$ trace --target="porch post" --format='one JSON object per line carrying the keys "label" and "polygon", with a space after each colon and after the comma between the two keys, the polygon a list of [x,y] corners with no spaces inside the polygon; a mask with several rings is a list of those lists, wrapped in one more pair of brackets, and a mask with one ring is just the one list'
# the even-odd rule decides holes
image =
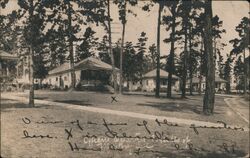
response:
{"label": "porch post", "polygon": [[7,65],[6,68],[6,75],[9,76],[9,69]]}

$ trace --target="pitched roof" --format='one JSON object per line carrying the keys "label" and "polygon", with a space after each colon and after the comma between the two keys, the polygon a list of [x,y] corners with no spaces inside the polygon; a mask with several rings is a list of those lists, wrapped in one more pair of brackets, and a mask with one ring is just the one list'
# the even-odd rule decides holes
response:
{"label": "pitched roof", "polygon": [[[227,81],[221,78],[216,74],[215,77],[215,82],[220,83],[226,83]],[[199,78],[197,77],[193,77],[192,79],[192,83],[199,83]],[[202,83],[205,83],[206,82],[204,77],[202,77]],[[189,83],[190,82],[190,78],[187,82]]]}
{"label": "pitched roof", "polygon": [[[142,77],[144,78],[156,78],[156,69],[153,70],[147,73]],[[169,73],[161,69],[160,70],[160,78],[167,79],[168,77],[168,75]],[[171,76],[175,79],[178,79],[178,77],[174,75]]]}
{"label": "pitched roof", "polygon": [[2,50],[0,50],[0,59],[14,60],[17,60],[19,58],[17,56],[10,54]]}
{"label": "pitched roof", "polygon": [[[199,83],[200,79],[197,77],[193,77],[192,79],[192,83]],[[202,83],[204,83],[205,82],[203,77],[202,79]],[[190,79],[186,81],[188,82],[189,83],[190,83]]]}
{"label": "pitched roof", "polygon": [[[106,70],[110,71],[112,70],[112,66],[106,63],[92,57],[90,57],[88,58],[83,60],[75,64],[74,67],[75,70]],[[61,65],[50,71],[49,72],[48,74],[50,75],[64,73],[69,72],[71,70],[69,61],[68,62]],[[116,70],[120,70],[118,69],[116,68]]]}
{"label": "pitched roof", "polygon": [[[110,71],[112,70],[112,66],[102,61],[92,57],[90,57],[81,61],[76,64],[75,63],[75,67],[76,71],[78,69],[84,70],[88,69],[89,70],[106,70]],[[117,71],[117,68],[116,69]]]}
{"label": "pitched roof", "polygon": [[50,75],[61,73],[64,73],[70,71],[70,63],[68,62],[66,63],[65,63],[59,66],[54,69],[53,69],[47,73]]}
{"label": "pitched roof", "polygon": [[215,82],[222,83],[226,83],[227,81],[223,79],[216,75],[215,78]]}

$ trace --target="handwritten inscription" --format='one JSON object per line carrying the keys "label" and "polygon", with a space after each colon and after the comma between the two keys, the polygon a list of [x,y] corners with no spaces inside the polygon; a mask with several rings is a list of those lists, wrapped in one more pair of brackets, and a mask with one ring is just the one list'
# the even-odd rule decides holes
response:
{"label": "handwritten inscription", "polygon": [[[157,119],[154,121],[149,122],[145,120],[131,123],[125,122],[113,122],[109,121],[104,118],[96,122],[87,119],[86,123],[78,119],[67,121],[57,120],[52,118],[44,117],[38,120],[34,120],[28,117],[22,117],[22,123],[27,127],[23,132],[23,139],[27,139],[32,140],[36,139],[51,140],[63,139],[67,145],[69,150],[73,152],[78,151],[76,152],[84,151],[99,152],[108,150],[114,152],[122,152],[126,150],[136,155],[139,155],[143,153],[159,154],[163,154],[165,149],[160,148],[154,143],[166,143],[163,146],[169,149],[179,151],[208,152],[214,152],[193,143],[189,135],[184,135],[178,136],[165,129],[174,128],[192,129],[197,136],[201,132],[199,129],[222,129],[240,131],[244,131],[244,129],[240,127],[230,127],[224,122],[218,120],[218,127],[210,126],[199,126],[192,124],[188,127],[182,126],[176,123],[170,122],[167,120],[161,120]],[[237,143],[224,140],[216,144],[216,140],[209,140],[210,144],[214,143],[217,150],[223,152],[231,154],[235,153],[235,149],[237,148]],[[34,132],[28,128],[32,124],[42,126],[49,128],[60,125],[63,135],[58,136],[58,133],[46,133],[42,130],[38,132]],[[93,128],[100,129],[99,133],[91,132],[89,131],[90,125]],[[133,129],[132,132],[128,130],[128,125],[130,129],[131,126],[137,129],[136,132]]]}
{"label": "handwritten inscription", "polygon": [[205,129],[224,129],[231,130],[240,131],[244,131],[244,128],[242,127],[232,127],[228,126],[225,122],[221,121],[217,121],[218,123],[223,124],[222,128],[221,126],[204,126],[206,125],[202,126],[196,126],[195,124],[191,124],[190,127],[191,128],[192,128],[194,132],[198,135],[199,134],[198,130],[199,128],[202,129],[202,128]]}
{"label": "handwritten inscription", "polygon": [[47,134],[48,135],[31,135],[27,132],[29,131],[24,130],[23,132],[24,136],[24,138],[39,138],[43,139],[44,138],[51,138],[49,139],[53,138],[57,138],[58,137],[53,137]]}

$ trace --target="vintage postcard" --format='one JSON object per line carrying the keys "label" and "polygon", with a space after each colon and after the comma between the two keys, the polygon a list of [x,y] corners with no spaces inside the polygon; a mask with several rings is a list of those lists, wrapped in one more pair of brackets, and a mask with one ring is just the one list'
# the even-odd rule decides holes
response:
{"label": "vintage postcard", "polygon": [[249,45],[249,1],[175,0],[0,0],[0,103],[1,107],[0,128],[0,158],[7,158],[183,158],[249,158],[249,92],[250,88]]}

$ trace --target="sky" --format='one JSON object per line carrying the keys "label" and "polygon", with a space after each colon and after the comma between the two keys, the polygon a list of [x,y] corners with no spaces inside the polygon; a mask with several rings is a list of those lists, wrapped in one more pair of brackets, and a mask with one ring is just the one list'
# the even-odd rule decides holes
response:
{"label": "sky", "polygon": [[[232,46],[228,41],[237,37],[237,33],[234,28],[240,23],[242,17],[249,16],[249,2],[245,1],[228,1],[222,0],[224,1],[212,1],[213,16],[218,15],[223,22],[223,27],[226,31],[226,33],[222,35],[221,41],[227,44],[227,45],[222,52],[222,55],[225,57],[227,53],[231,52]],[[148,39],[147,46],[151,45],[156,42],[157,24],[157,17],[158,5],[155,5],[152,7],[150,12],[145,12],[141,10],[141,6],[147,1],[140,0],[138,6],[134,7],[130,7],[137,15],[136,17],[132,15],[128,15],[128,21],[126,26],[125,41],[131,41],[135,44],[139,37],[141,32],[146,32]],[[112,32],[117,32],[112,35],[112,41],[115,42],[121,37],[121,28],[120,22],[118,19],[118,11],[116,6],[112,5],[111,8],[111,15],[114,20],[112,24]],[[161,55],[165,55],[169,54],[170,46],[162,41],[164,39],[169,37],[169,32],[165,31],[165,26],[161,25]],[[2,14],[8,13],[12,10],[17,8],[17,3],[16,5],[17,0],[9,0],[9,3],[5,9],[0,12]],[[102,38],[104,34],[103,29],[97,28],[99,29],[95,29],[97,37]],[[167,14],[168,12],[164,13]]]}

